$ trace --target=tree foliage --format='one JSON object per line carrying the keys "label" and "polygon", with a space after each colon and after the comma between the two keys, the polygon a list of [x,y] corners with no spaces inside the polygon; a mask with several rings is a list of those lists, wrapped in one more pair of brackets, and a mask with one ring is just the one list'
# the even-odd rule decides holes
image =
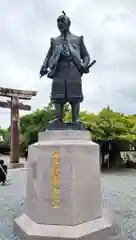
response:
{"label": "tree foliage", "polygon": [[[126,116],[118,112],[114,111],[108,106],[101,110],[98,114],[90,113],[86,111],[80,111],[80,120],[84,122],[91,129],[93,140],[97,141],[105,139],[123,140],[127,140],[131,142],[136,142],[136,115],[130,115]],[[48,106],[42,109],[38,109],[34,112],[25,116],[21,117],[20,122],[20,145],[23,150],[29,145],[37,141],[38,139],[38,132],[43,131],[47,128],[47,123],[55,117],[55,111],[53,105],[49,104]],[[8,130],[0,130],[0,133],[4,135],[4,141],[3,145],[10,145],[10,126]],[[64,110],[64,121],[71,121],[71,114],[70,107],[67,103]]]}

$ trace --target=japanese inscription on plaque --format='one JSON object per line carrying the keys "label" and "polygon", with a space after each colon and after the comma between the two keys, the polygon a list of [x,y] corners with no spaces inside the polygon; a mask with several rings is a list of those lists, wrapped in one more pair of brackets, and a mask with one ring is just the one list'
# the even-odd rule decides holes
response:
{"label": "japanese inscription on plaque", "polygon": [[60,153],[58,152],[54,152],[53,157],[53,161],[52,176],[52,182],[51,197],[51,201],[52,207],[56,208],[60,207],[60,198],[59,200],[60,196]]}

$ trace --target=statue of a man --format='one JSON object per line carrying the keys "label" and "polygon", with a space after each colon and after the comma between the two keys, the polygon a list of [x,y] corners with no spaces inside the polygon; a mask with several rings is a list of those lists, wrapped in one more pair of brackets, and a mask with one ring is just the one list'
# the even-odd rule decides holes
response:
{"label": "statue of a man", "polygon": [[41,77],[47,74],[47,78],[48,77],[53,79],[51,93],[51,102],[55,104],[56,113],[56,117],[55,121],[63,122],[63,114],[64,104],[67,102],[71,104],[72,110],[72,122],[79,122],[79,116],[80,104],[83,100],[82,85],[81,78],[83,74],[89,72],[88,66],[90,62],[90,57],[88,53],[84,43],[83,36],[77,36],[71,33],[69,29],[70,29],[71,22],[68,16],[67,17],[63,10],[63,15],[59,16],[57,20],[57,26],[60,31],[61,35],[55,38],[51,38],[50,48],[44,61],[40,71],[40,75]]}

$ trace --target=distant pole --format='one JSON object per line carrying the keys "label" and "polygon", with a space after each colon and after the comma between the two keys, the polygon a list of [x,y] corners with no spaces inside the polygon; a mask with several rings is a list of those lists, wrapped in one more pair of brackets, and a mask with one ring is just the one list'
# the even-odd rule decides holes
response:
{"label": "distant pole", "polygon": [[17,163],[19,162],[20,150],[20,142],[19,135],[20,137],[19,130],[19,123],[18,125],[19,119],[19,101],[18,97],[12,97],[11,104],[12,104],[11,107],[11,160],[9,160],[13,163]]}

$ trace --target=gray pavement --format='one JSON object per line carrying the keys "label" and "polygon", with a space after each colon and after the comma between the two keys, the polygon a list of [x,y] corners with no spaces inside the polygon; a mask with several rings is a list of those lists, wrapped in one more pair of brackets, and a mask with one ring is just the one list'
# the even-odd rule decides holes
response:
{"label": "gray pavement", "polygon": [[[11,156],[7,155],[0,154],[0,159],[5,161],[4,162],[4,163],[9,166],[10,166],[10,157]],[[26,162],[24,158],[22,157],[20,157],[19,162],[25,164]]]}
{"label": "gray pavement", "polygon": [[14,170],[9,170],[9,172],[7,180],[8,180],[5,186],[0,185],[0,240],[10,240],[17,239],[13,234],[13,226],[14,218],[15,218],[21,214],[23,206],[25,189],[25,184],[26,170],[24,169]]}
{"label": "gray pavement", "polygon": [[[119,238],[119,240],[123,239],[124,240],[128,239],[129,240],[136,240],[136,171],[132,170],[119,172],[115,173],[114,172],[102,174],[101,178],[102,182],[103,204],[106,209],[108,207],[113,214],[114,218],[114,226],[112,232],[112,239],[117,239],[118,233],[122,232],[122,237]],[[13,233],[13,228],[14,218],[18,217],[22,213],[23,209],[24,196],[25,192],[26,169],[20,169],[16,170],[9,170],[8,181],[5,186],[0,186],[0,240],[16,240],[20,238],[15,237]]]}

